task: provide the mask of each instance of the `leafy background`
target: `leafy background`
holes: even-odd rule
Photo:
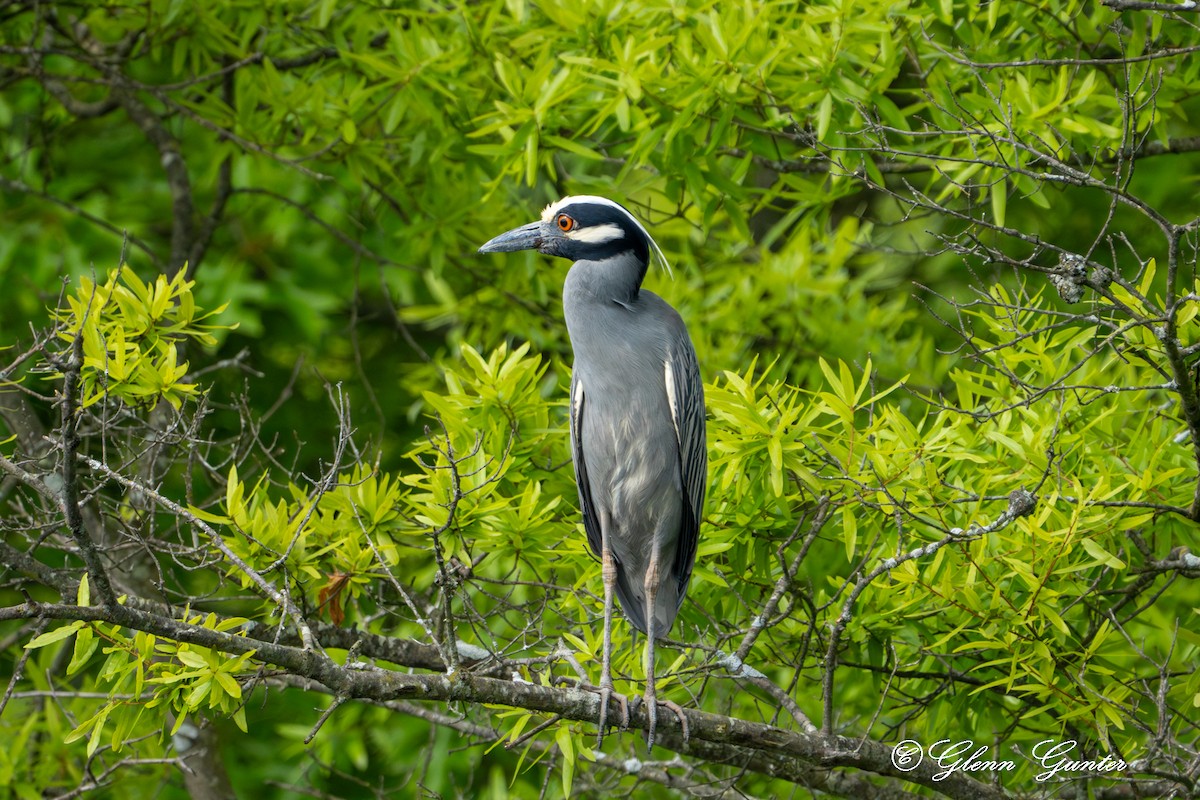
[[[150,477],[246,564],[263,571],[284,553],[283,574],[308,617],[429,644],[449,617],[460,640],[512,661],[529,681],[572,673],[549,655],[566,646],[593,672],[600,577],[583,544],[566,442],[564,401],[570,360],[558,295],[566,266],[531,253],[484,259],[474,249],[568,192],[623,200],[647,223],[675,268],[647,281],[688,319],[706,380],[711,470],[699,565],[666,662],[676,674],[662,691],[690,707],[803,729],[784,702],[719,670],[722,653],[738,652],[820,728],[882,741],[970,738],[1006,753],[1047,738],[1076,738],[1089,753],[1119,753],[1168,781],[1195,768],[1197,707],[1196,566],[1185,559],[1196,532],[1197,419],[1188,409],[1195,316],[1198,37],[1194,15],[1081,2],[1055,4],[574,2],[201,4],[153,1],[0,5],[0,281],[7,288],[0,340],[24,354],[56,317],[83,331],[86,301],[124,260],[131,288],[165,275],[196,280],[159,287],[217,314],[201,336],[172,328],[201,399],[152,391],[97,362],[92,387],[106,386],[83,449],[131,465],[146,453],[137,437],[176,405],[204,434],[174,442]],[[562,721],[511,751],[492,742],[532,730],[543,717],[522,709],[340,706],[305,743],[330,699],[266,680],[253,661],[192,656],[114,625],[94,627],[112,653],[62,637],[26,652],[31,627],[4,622],[11,664],[32,653],[5,715],[0,781],[18,796],[68,792],[185,794],[165,732],[191,712],[214,718],[226,769],[241,795],[292,797],[302,787],[335,796],[589,795],[654,780],[592,765],[593,726]],[[219,565],[189,519],[146,508],[100,480],[100,512],[176,549],[156,552],[157,599],[228,619],[275,623],[284,615],[246,572]],[[80,579],[79,554],[33,535],[28,501],[7,483],[5,541]],[[41,426],[57,426],[53,361],[36,350],[2,377],[21,380]],[[800,790],[762,775],[706,765],[694,779],[764,796]],[[617,626],[619,687],[638,695],[641,663],[626,626]],[[95,310],[106,347],[145,335],[147,324]],[[139,671],[159,659],[157,706],[122,702]],[[1078,303],[1058,289],[1075,256],[1086,266]],[[7,565],[5,605],[21,603],[28,576]],[[35,456],[7,415],[7,457]],[[879,563],[923,547],[929,552],[872,575]],[[1036,493],[1036,507],[1016,515],[1013,492]],[[1033,787],[1025,761],[1006,789]],[[611,752],[645,755],[629,734]],[[751,626],[782,586],[763,631]],[[153,331],[167,312],[147,301]],[[139,339],[150,354],[177,346]],[[174,377],[159,361],[149,383]]]

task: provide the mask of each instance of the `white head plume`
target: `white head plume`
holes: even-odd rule
[[[627,209],[620,204],[607,198],[593,195],[575,195],[565,197],[545,207],[541,216],[542,222],[548,222],[552,220],[559,210],[573,203],[588,203],[608,206],[623,212],[644,235],[649,243],[652,255],[657,257],[659,262],[673,278],[673,272],[670,265],[661,249],[642,223]]]

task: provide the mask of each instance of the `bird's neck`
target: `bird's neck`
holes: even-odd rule
[[[569,315],[573,306],[599,304],[603,306],[629,304],[636,302],[647,265],[631,253],[623,253],[606,259],[597,261],[583,260],[576,261],[570,269],[564,282],[563,299],[565,312]]]

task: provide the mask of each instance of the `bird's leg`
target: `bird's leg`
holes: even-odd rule
[[[653,748],[656,732],[658,703],[656,692],[655,667],[655,649],[657,633],[657,621],[655,611],[656,596],[659,583],[659,552],[656,547],[652,552],[644,583],[645,615],[647,630],[646,668],[647,683],[645,693],[646,712],[648,719],[647,746],[648,750]],[[689,737],[689,725],[681,707],[672,701],[664,700],[661,704],[674,713],[680,723],[685,747]]]
[[[647,740],[647,751],[651,750],[654,743],[657,721],[657,705],[655,679],[655,651],[656,625],[655,602],[658,585],[658,548],[654,546],[644,580],[644,609],[647,631],[647,643],[645,668],[646,676],[645,702],[648,721]]]
[[[614,605],[614,593],[617,576],[615,560],[610,545],[608,515],[601,515],[602,546],[602,575],[604,586],[604,634],[602,660],[602,670],[599,687],[600,705],[599,727],[597,749],[601,749],[607,726],[607,712],[610,698],[616,697],[621,708],[622,719],[620,725],[621,729],[627,728],[629,723],[629,713],[626,698],[622,695],[614,693],[611,671],[612,637],[612,624]]]

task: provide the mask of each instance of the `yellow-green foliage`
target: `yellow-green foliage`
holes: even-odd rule
[[[105,398],[115,398],[134,406],[152,408],[162,399],[178,409],[184,399],[196,395],[196,385],[184,381],[189,363],[179,363],[179,345],[188,341],[210,346],[217,343],[210,331],[237,327],[206,324],[202,322],[224,311],[224,305],[210,312],[198,312],[192,292],[194,281],[188,281],[182,269],[171,280],[162,274],[149,283],[143,282],[131,268],[124,266],[109,271],[107,280],[101,285],[86,277],[80,279],[78,287],[66,297],[67,307],[53,311],[61,339],[71,345],[81,336],[81,363],[82,405],[86,407]]]
[[[73,637],[73,652],[66,673],[73,676],[89,665],[98,648],[107,656],[95,674],[95,681],[109,692],[113,699],[101,704],[90,703],[92,712],[62,739],[67,744],[87,737],[87,756],[92,757],[103,741],[119,753],[129,740],[162,725],[153,715],[144,715],[145,710],[165,706],[176,714],[172,734],[178,731],[189,713],[200,712],[231,716],[242,732],[247,730],[240,678],[247,677],[257,669],[253,663],[254,649],[235,657],[205,646],[180,642],[107,623],[76,621],[39,635],[25,645],[26,650],[38,650]],[[236,617],[219,618],[211,614],[186,614],[179,622],[217,632],[236,631],[250,620]],[[84,608],[90,604],[89,583],[86,574],[78,587],[77,604]]]
[[[843,635],[836,675],[837,708],[872,715],[877,737],[903,721],[910,735],[933,740],[948,730],[983,741],[1003,729],[1011,746],[1087,733],[1094,746],[1127,750],[1142,747],[1138,724],[1152,725],[1157,709],[1140,706],[1124,676],[1147,653],[1181,669],[1200,655],[1195,635],[1161,636],[1191,614],[1186,595],[1167,591],[1118,633],[1098,599],[1129,585],[1131,538],[1149,539],[1151,526],[1169,543],[1184,537],[1188,525],[1165,509],[1190,503],[1195,465],[1152,359],[1125,359],[1104,348],[1118,336],[1129,347],[1156,348],[1136,326],[1113,333],[1111,303],[1097,303],[1095,314],[1060,323],[1047,298],[995,287],[980,304],[961,309],[965,350],[990,357],[958,360],[943,370],[939,395],[914,387],[908,375],[886,381],[869,357],[859,366],[818,358],[802,387],[779,361],[720,372],[706,382],[711,467],[698,564],[674,635],[726,649],[735,647],[773,590],[820,503],[833,509],[748,660],[783,687],[800,681],[797,703],[810,717],[821,717],[822,641],[842,612],[849,584],[887,559],[942,541],[935,553],[897,563],[863,590]],[[425,392],[427,430],[410,448],[399,471],[360,464],[308,483],[267,469],[246,480],[235,463],[217,503],[190,511],[214,526],[233,553],[260,574],[286,576],[294,603],[337,624],[368,624],[375,632],[425,639],[429,608],[415,609],[393,589],[436,595],[447,584],[463,642],[515,657],[544,658],[563,642],[585,668],[594,669],[600,654],[601,577],[585,545],[568,453],[564,400],[567,390],[528,345],[499,345],[485,355],[466,345],[441,365],[444,389]],[[75,635],[70,673],[82,672],[101,643],[107,658],[95,679],[118,699],[93,706],[62,736],[120,748],[154,721],[141,712],[155,707],[223,713],[247,725],[238,677],[254,669],[250,658],[78,621],[45,633],[28,646],[47,647]],[[677,654],[659,679],[662,696],[753,718],[760,701],[705,673],[705,650]],[[77,294],[71,308],[86,330],[133,329],[138,296],[162,318],[165,295],[118,289],[110,284],[87,290],[108,300],[86,313]],[[578,758],[592,759],[589,727],[563,723],[554,729],[564,791],[570,791]],[[636,695],[645,670],[626,624],[616,625],[617,690]],[[1032,513],[995,526],[1017,489],[1038,494]],[[162,327],[203,341],[193,321],[207,317],[189,305]],[[510,742],[537,722],[531,711],[501,714]],[[1168,701],[1186,707],[1200,691],[1195,676],[1169,686]],[[547,685],[574,672],[553,662],[522,677]],[[218,631],[235,630],[247,620],[209,616],[190,621]],[[266,600],[250,618],[278,625],[279,604]],[[224,573],[245,591],[256,581],[228,563]],[[946,671],[964,678],[957,691],[940,691]],[[1151,293],[1148,285],[1127,296],[1126,306]],[[78,602],[88,604],[86,579]],[[902,698],[923,697],[916,709]]]
[[[968,312],[974,348],[999,352],[996,364],[962,362],[948,373],[959,408],[912,390],[905,379],[885,384],[868,359],[862,368],[818,360],[818,379],[805,389],[771,377],[778,366],[751,363],[741,372],[727,371],[709,381],[710,492],[691,598],[681,614],[681,637],[711,638],[710,617],[743,632],[780,575],[776,549],[824,496],[837,510],[801,567],[798,588],[785,597],[780,610],[811,601],[817,613],[792,613],[762,637],[752,662],[784,686],[814,667],[813,658],[794,660],[813,631],[825,631],[838,615],[853,571],[956,533],[959,538],[930,556],[901,563],[866,589],[846,633],[843,661],[878,670],[865,681],[843,666],[838,703],[871,708],[885,673],[894,668],[937,675],[947,667],[970,678],[967,690],[935,696],[907,725],[934,738],[953,719],[958,731],[983,738],[1019,719],[1032,736],[1063,735],[1083,723],[1102,741],[1130,746],[1129,688],[1117,679],[1137,655],[1092,604],[1097,587],[1118,589],[1128,580],[1127,537],[1151,524],[1182,530],[1183,524],[1139,504],[1188,502],[1190,448],[1173,440],[1179,424],[1169,414],[1144,413],[1145,397],[1105,390],[1110,384],[1143,385],[1155,376],[1146,364],[1090,354],[1104,330],[1090,322],[1041,330],[1047,305],[1041,297],[1025,298],[1025,313],[1011,315],[1009,294],[997,286],[988,305]],[[332,575],[352,576],[343,597],[348,610],[387,567],[422,589],[438,580],[430,536],[437,533],[444,558],[471,565],[478,580],[554,578],[576,592],[555,594],[530,653],[542,653],[560,636],[586,665],[598,658],[599,574],[586,552],[566,448],[563,387],[543,387],[547,367],[540,358],[502,345],[486,357],[464,345],[460,360],[444,365],[445,391],[425,393],[432,418],[428,434],[409,452],[413,467],[404,474],[349,472],[313,505],[309,493],[292,486],[289,499],[275,499],[265,479],[249,491],[233,472],[220,521],[237,553],[264,570],[283,552],[313,606]],[[543,589],[509,586],[503,603],[467,588],[455,603],[469,618],[488,620],[473,632],[486,645],[518,653],[526,618],[505,609],[535,601]],[[1187,610],[1170,594],[1128,629],[1148,637]],[[725,689],[685,674],[664,676],[660,689],[682,701],[705,685],[705,706]],[[1038,492],[1035,512],[987,533],[1018,488]],[[642,674],[639,656],[618,625],[617,670],[635,680]],[[583,728],[558,728],[559,748],[591,757]],[[882,729],[908,714],[904,704],[884,705],[877,720]],[[1179,665],[1198,654],[1191,640],[1178,642],[1173,657]],[[514,740],[533,718],[519,711],[507,733]],[[799,696],[800,707],[819,717],[816,691]],[[938,679],[906,681],[907,691],[934,691]],[[1196,689],[1180,683],[1178,702],[1188,703]],[[671,672],[704,659],[681,655]],[[618,687],[636,693],[638,684],[618,678]],[[1012,382],[1015,373],[1035,389]]]

